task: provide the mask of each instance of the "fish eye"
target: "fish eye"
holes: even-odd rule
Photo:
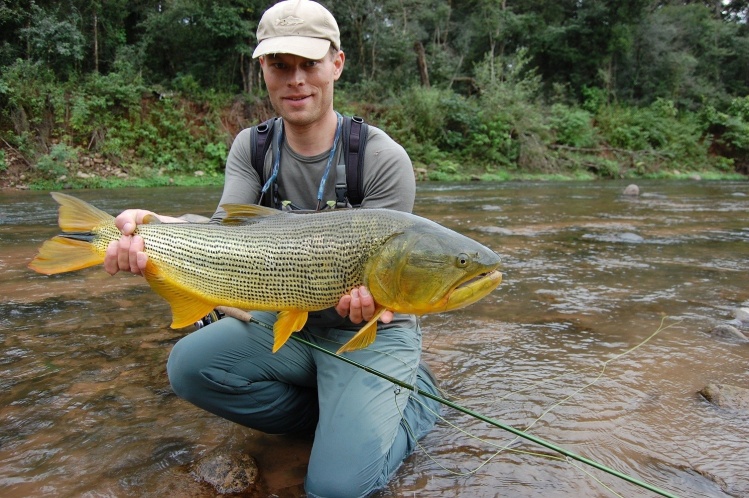
[[[457,256],[456,261],[456,266],[460,268],[463,268],[467,266],[471,261],[471,260],[470,256],[464,253],[461,253]]]

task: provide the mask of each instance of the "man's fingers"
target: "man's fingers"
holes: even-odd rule
[[[350,294],[346,294],[342,296],[335,308],[337,312],[340,316],[346,318],[349,314],[351,298]]]
[[[362,286],[358,290],[359,300],[361,308],[361,315],[362,319],[368,321],[374,316],[375,312],[375,304],[373,298],[366,287]]]
[[[119,241],[114,240],[109,243],[105,253],[104,267],[105,271],[111,275],[116,274],[119,270],[118,262],[117,258],[118,258]]]
[[[131,238],[130,244],[128,250],[128,268],[132,273],[137,274],[141,274],[141,269],[138,262],[139,252],[142,253],[144,249],[144,243],[142,237],[136,235]]]
[[[350,293],[351,298],[349,312],[349,319],[352,323],[357,324],[361,322],[363,317],[362,316],[361,301],[360,303],[359,289],[355,287]]]

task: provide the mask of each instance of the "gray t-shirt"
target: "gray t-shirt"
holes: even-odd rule
[[[362,171],[363,193],[362,208],[385,208],[408,212],[412,211],[415,198],[415,180],[411,162],[406,151],[383,131],[369,124]],[[329,151],[313,157],[302,156],[293,151],[285,141],[282,146],[278,182],[280,200],[289,200],[296,206],[303,209],[315,209],[317,205],[317,194],[329,155]],[[227,159],[224,189],[219,205],[211,221],[218,222],[226,215],[225,211],[219,207],[223,204],[255,204],[259,201],[262,187],[261,180],[252,166],[251,157],[250,128],[239,132],[233,143]],[[308,324],[315,326],[330,326],[356,329],[360,327],[341,317],[332,309],[310,314]],[[324,189],[323,204],[329,200],[335,200],[336,165],[343,162],[342,153],[343,145],[340,141]],[[396,314],[392,325],[404,327],[414,327],[417,321],[413,315]],[[265,158],[265,178],[270,177],[273,163],[272,146]],[[275,125],[274,129],[277,134],[281,127]],[[270,190],[264,195],[272,195]]]
[[[404,149],[379,128],[369,125],[369,129],[363,164],[363,195],[362,208],[385,208],[412,212],[415,196],[415,181],[411,161]],[[281,160],[278,183],[281,200],[287,200],[304,209],[315,209],[317,205],[317,193],[328,159],[329,151],[317,156],[307,157],[297,154],[284,142],[281,151]],[[243,204],[257,204],[262,187],[259,178],[251,163],[250,128],[240,132],[235,139],[227,159],[224,190],[219,205],[232,203]],[[342,162],[343,144],[340,143],[325,185],[323,201],[335,200],[336,165]],[[271,146],[265,160],[265,177],[269,177],[272,169],[273,157]],[[226,215],[219,206],[211,221],[218,221]],[[280,127],[274,127],[277,134]],[[273,195],[269,190],[265,195]]]

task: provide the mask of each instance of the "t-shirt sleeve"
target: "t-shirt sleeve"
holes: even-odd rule
[[[362,208],[385,208],[408,212],[413,210],[416,189],[412,163],[405,149],[383,131],[370,125],[368,137],[366,145],[363,172],[363,195]]]
[[[227,158],[223,193],[216,211],[210,221],[217,222],[224,218],[226,213],[220,206],[224,204],[254,204],[258,201],[262,187],[257,173],[252,166],[251,159],[250,127],[241,131],[234,140]]]

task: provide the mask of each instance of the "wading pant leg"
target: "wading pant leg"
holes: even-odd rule
[[[266,327],[254,322],[247,323],[231,318],[224,318],[186,336],[176,343],[167,361],[167,370],[172,388],[178,396],[209,412],[248,427],[272,434],[312,432],[318,420],[315,368],[309,347],[290,340],[275,354],[271,352],[273,340],[272,327],[276,315],[271,313],[253,312],[253,319],[265,323]]]
[[[435,424],[439,407],[438,403],[349,364],[315,350],[314,356],[317,367],[318,397],[320,413],[304,488],[309,496],[317,498],[354,497],[367,496],[385,485],[405,458],[414,450],[417,440],[426,434]],[[419,368],[421,340],[421,332],[417,325],[414,329],[400,327],[379,329],[375,343],[365,349],[344,354],[353,360],[429,392],[438,393],[430,377]],[[312,341],[329,350],[335,350],[352,336],[352,332],[309,328],[309,335]]]

